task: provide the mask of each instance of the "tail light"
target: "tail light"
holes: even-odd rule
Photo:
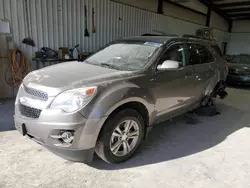
[[[226,70],[227,74],[229,71],[229,67],[227,63],[226,64]]]

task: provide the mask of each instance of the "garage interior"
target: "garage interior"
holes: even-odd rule
[[[197,29],[204,28],[212,28],[213,35],[225,56],[233,56],[241,54],[250,54],[250,1],[245,0],[87,0],[0,0],[0,144],[0,188],[28,187],[151,187],[250,187],[250,147],[248,143],[249,138],[250,106],[249,108],[250,91],[247,86],[229,85],[227,89],[228,97],[224,100],[216,100],[216,106],[220,115],[210,117],[196,116],[194,122],[190,123],[185,115],[155,126],[148,138],[134,157],[123,164],[113,165],[106,164],[97,157],[91,165],[70,162],[53,155],[41,146],[20,135],[15,128],[13,120],[15,99],[21,80],[28,72],[67,61],[75,61],[78,57],[85,58],[103,46],[116,39],[131,36],[137,36],[148,33],[158,35],[194,35]],[[22,66],[15,68],[15,63],[22,62]],[[46,59],[41,58],[45,53]]]

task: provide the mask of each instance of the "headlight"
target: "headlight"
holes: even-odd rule
[[[80,88],[66,91],[60,94],[55,98],[50,107],[56,109],[61,109],[65,111],[66,112],[72,112],[76,111],[85,106],[90,102],[95,95],[97,91],[97,87],[93,86],[95,87],[92,87]]]

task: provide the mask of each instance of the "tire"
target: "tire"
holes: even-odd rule
[[[96,146],[95,151],[99,157],[108,163],[120,163],[125,161],[132,157],[132,156],[135,152],[141,143],[143,139],[145,127],[145,124],[141,116],[137,111],[130,109],[126,109],[124,110],[119,112],[111,117],[109,117],[99,135]],[[114,136],[115,133],[117,133],[117,127],[122,128],[121,126],[124,126],[128,124],[122,122],[127,122],[129,121],[134,123],[127,123],[129,124],[133,124],[133,128],[132,126],[130,130],[133,131],[131,135],[136,132],[137,133],[138,131],[138,138],[135,140],[131,140],[134,138],[127,138],[123,141],[124,138]],[[122,144],[115,155],[111,149],[112,145],[112,141],[122,143]],[[123,155],[118,156],[118,152],[122,153],[121,149],[125,150],[126,147],[128,152],[128,153],[122,156]],[[131,146],[133,142],[133,148],[125,144],[125,149],[123,145],[125,142],[128,143],[131,141]],[[125,133],[126,130],[121,131]],[[137,129],[134,129],[134,125]],[[127,149],[131,148],[131,150]],[[138,126],[135,126],[137,124]]]

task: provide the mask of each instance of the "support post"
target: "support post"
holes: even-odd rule
[[[229,22],[228,32],[231,33],[232,32],[232,28],[233,22],[231,19]]]
[[[157,11],[159,14],[163,14],[163,1],[165,0],[158,0],[158,9]]]
[[[206,26],[209,27],[210,26],[211,12],[211,4],[208,8],[207,12],[206,21]]]

